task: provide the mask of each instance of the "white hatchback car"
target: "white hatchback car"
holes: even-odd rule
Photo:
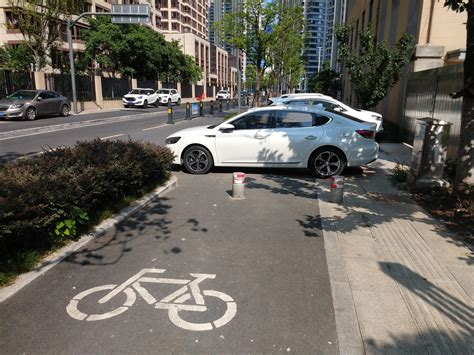
[[[252,109],[218,125],[188,128],[177,132],[166,138],[166,145],[175,155],[174,163],[183,166],[185,170],[192,174],[205,174],[214,166],[304,168],[309,168],[319,177],[324,178],[339,174],[347,166],[360,166],[376,160],[378,156],[378,145],[375,141],[375,125],[357,119],[332,110],[321,110],[313,107],[309,110],[300,106],[271,106]]]
[[[131,106],[139,106],[145,108],[149,105],[153,105],[157,106],[158,95],[156,94],[154,89],[144,88],[137,88],[126,94],[122,99],[123,107],[127,108]]]
[[[381,133],[383,130],[383,119],[382,115],[376,112],[358,109],[355,109],[327,95],[312,93],[302,93],[298,94],[291,94],[283,95],[280,97],[270,99],[272,105],[312,105],[322,109],[326,109],[329,108],[337,111],[342,112],[367,122],[374,123],[376,124],[376,129],[377,133]]]
[[[173,104],[180,105],[181,101],[181,97],[179,92],[175,89],[173,89],[163,88],[156,91],[158,95],[158,102],[164,105],[167,105],[169,101]]]

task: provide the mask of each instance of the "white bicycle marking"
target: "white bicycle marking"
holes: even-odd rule
[[[157,274],[165,273],[166,269],[157,269],[151,268],[142,270],[120,285],[111,284],[94,287],[84,291],[75,296],[69,303],[66,308],[67,313],[73,318],[82,321],[96,321],[108,319],[122,314],[135,304],[137,294],[149,304],[154,304],[154,308],[168,310],[168,316],[171,322],[182,329],[193,331],[203,331],[210,330],[224,326],[234,318],[237,312],[237,306],[233,298],[226,294],[219,291],[211,290],[200,290],[199,284],[206,279],[215,279],[216,274],[207,274],[189,273],[195,280],[174,279],[147,277],[143,275],[152,273]],[[126,299],[123,305],[119,306],[115,309],[105,313],[97,314],[89,314],[81,312],[78,307],[81,300],[90,295],[102,291],[111,291],[99,299],[98,303],[103,304],[109,301],[118,294],[125,293]],[[205,304],[205,297],[211,297],[219,299],[226,304],[226,310],[220,318],[212,322],[200,323],[195,323],[189,322],[183,319],[180,314],[185,311],[194,312],[205,312],[209,310]],[[182,287],[168,295],[159,301],[156,300],[143,285],[145,283],[156,283],[182,285]],[[187,304],[188,301],[194,301],[194,304]]]

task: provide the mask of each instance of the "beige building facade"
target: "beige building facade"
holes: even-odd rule
[[[208,22],[209,0],[87,0],[84,4],[83,12],[110,12],[113,4],[133,4],[146,3],[150,5],[150,22],[147,26],[163,34],[168,41],[175,40],[180,42],[183,53],[192,56],[203,73],[203,79],[196,84],[203,85],[214,85],[220,87],[229,87],[235,83],[229,67],[229,55],[224,49],[210,45],[208,38]],[[18,29],[15,29],[15,19],[10,7],[8,0],[0,0],[0,45],[15,45],[23,42],[23,37]],[[76,55],[80,55],[85,49],[85,44],[81,32],[88,27],[85,22],[78,22],[73,30],[73,47]],[[63,27],[60,49],[65,55],[68,50],[66,31],[66,22]],[[50,71],[51,67],[45,70]]]
[[[372,26],[377,42],[384,41],[393,46],[404,32],[409,33],[415,37],[415,48],[410,61],[402,70],[401,80],[391,89],[388,96],[377,106],[376,111],[382,113],[386,121],[394,123],[400,121],[403,110],[407,77],[411,72],[425,70],[462,61],[462,54],[466,44],[466,30],[465,23],[467,19],[465,13],[457,13],[443,6],[444,2],[435,0],[349,0],[347,4],[347,22],[353,24],[356,30]],[[350,105],[358,106],[352,90],[350,83],[346,81],[344,92],[344,100]],[[358,39],[355,35],[351,38],[353,49],[358,45]]]

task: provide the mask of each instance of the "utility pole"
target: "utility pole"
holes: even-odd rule
[[[150,22],[149,14],[150,12],[149,4],[142,4],[138,5],[112,5],[112,12],[108,13],[104,12],[85,12],[81,14],[74,20],[67,18],[67,36],[69,51],[71,82],[73,101],[73,113],[77,115],[77,97],[75,75],[75,71],[74,56],[72,38],[72,29],[77,22],[83,17],[90,16],[112,16],[112,23],[121,24],[131,24],[146,23]]]

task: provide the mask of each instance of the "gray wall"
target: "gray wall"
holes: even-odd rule
[[[416,126],[416,121],[418,118],[429,117],[446,121],[452,123],[450,131],[450,137],[447,154],[449,159],[453,159],[457,157],[457,153],[459,141],[460,125],[462,105],[462,98],[456,99],[452,99],[448,94],[461,90],[463,85],[463,64],[459,64],[419,72],[411,73],[407,83],[406,98],[403,118],[401,124],[401,134],[403,141],[413,145],[414,134]]]

